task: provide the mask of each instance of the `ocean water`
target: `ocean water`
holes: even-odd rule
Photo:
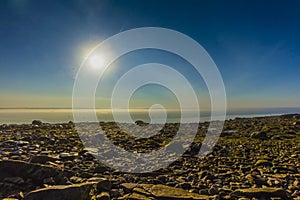
[[[0,124],[14,124],[31,123],[35,119],[41,120],[48,123],[61,123],[71,121],[73,121],[72,109],[0,109]],[[248,117],[267,116],[274,115],[289,114],[300,113],[300,108],[260,108],[258,109],[248,109],[228,110],[227,112],[226,119],[233,119],[237,117]],[[140,109],[138,110],[132,110],[130,113],[133,121],[140,119],[141,120],[149,122],[150,118],[149,114],[147,110]],[[99,121],[114,121],[113,115],[110,110],[106,109],[96,109],[96,113]],[[167,111],[167,115],[166,122],[180,122],[180,112],[176,111]],[[187,117],[181,121],[186,123],[190,122],[197,122],[196,111],[189,111]],[[210,112],[204,111],[200,113],[200,121],[211,121]],[[125,114],[125,110],[121,110],[117,112],[122,122],[129,122]],[[165,118],[166,115],[160,114],[161,110],[156,110],[153,116],[157,118]],[[85,115],[86,110],[82,110],[82,115]],[[159,119],[156,121],[164,121],[163,119]]]

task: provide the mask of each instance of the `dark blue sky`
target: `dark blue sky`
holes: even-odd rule
[[[300,80],[300,14],[298,1],[272,1],[268,2],[256,1],[156,1],[135,1],[129,0],[123,1],[77,0],[71,1],[39,0],[1,0],[0,5],[0,90],[1,98],[0,107],[67,107],[71,105],[71,98],[75,72],[85,55],[94,45],[108,37],[128,29],[140,27],[153,26],[168,28],[179,31],[191,37],[200,43],[212,57],[219,69],[224,81],[228,97],[228,104],[230,108],[246,107],[277,107],[300,106],[300,96],[299,92]]]

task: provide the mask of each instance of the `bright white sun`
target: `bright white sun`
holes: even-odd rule
[[[91,66],[92,67],[96,69],[100,69],[100,68],[104,67],[105,61],[106,61],[104,56],[99,54],[97,55],[93,55],[90,57],[88,59]]]

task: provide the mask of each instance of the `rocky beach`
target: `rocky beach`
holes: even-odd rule
[[[73,122],[58,124],[50,124],[35,120],[30,124],[6,124],[0,125],[0,199],[7,199],[44,200],[61,199],[67,200],[78,199],[108,200],[113,199],[157,199],[161,200],[174,199],[238,199],[242,200],[251,199],[300,199],[300,115],[295,114],[248,118],[237,118],[226,121],[220,137],[212,152],[204,157],[199,157],[198,153],[208,128],[208,122],[199,123],[198,132],[192,144],[182,156],[170,165],[161,169],[147,173],[126,173],[109,167],[98,161],[85,146],[79,136]],[[146,139],[136,138],[119,130],[117,125],[112,122],[99,122],[106,135],[114,144],[126,150],[140,153],[155,151],[170,142],[178,129],[179,124],[173,123],[166,124],[157,134]],[[148,126],[140,121],[139,126]],[[121,161],[120,165],[130,164]],[[190,128],[187,123],[186,128]]]

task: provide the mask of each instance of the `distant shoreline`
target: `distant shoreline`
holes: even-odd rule
[[[43,122],[43,123],[56,124],[68,123],[70,121],[74,122],[73,116],[72,109],[18,109],[0,109],[0,124],[30,124],[34,120],[39,120]],[[270,117],[275,116],[294,114],[300,114],[300,108],[293,109],[289,108],[286,111],[282,108],[278,108],[271,110],[262,109],[264,110],[260,110],[232,111],[228,111],[226,116],[226,120],[241,118]],[[200,112],[200,121],[195,118],[193,114],[196,111],[192,111],[189,118],[184,119],[181,123],[190,123],[207,122],[211,121],[209,112]],[[98,118],[98,122],[102,121],[105,122],[111,122],[115,121],[111,113],[109,112],[101,112],[101,109],[97,109],[96,112]],[[131,112],[132,121],[138,120],[142,120],[149,123],[149,117],[148,112],[135,112]],[[180,112],[170,112],[167,119],[166,123],[180,123]],[[129,123],[125,117],[127,117],[121,112],[118,113],[124,116],[124,121],[121,121],[121,123]],[[9,110],[11,112],[5,112]]]
[[[279,109],[277,110],[284,109],[300,109],[300,107],[258,107],[256,108],[252,107],[246,108],[248,107],[245,107],[241,108],[228,108],[227,111],[231,112],[240,111],[244,111],[263,110],[270,110]],[[56,110],[56,109],[60,110],[64,109],[68,110],[72,110],[74,108],[70,107],[0,107],[0,110],[13,110],[22,109],[31,110],[29,109],[36,110],[51,109]],[[130,108],[130,110],[147,110],[150,108]],[[109,108],[96,108],[96,110],[112,110]],[[173,108],[172,108],[168,110],[177,110],[179,111],[181,109]],[[210,110],[206,109],[202,109],[202,111],[204,111],[206,112]],[[118,108],[116,109],[124,110],[127,108]],[[78,109],[91,109],[89,108],[75,108]],[[191,110],[193,109],[191,108],[190,108]]]

